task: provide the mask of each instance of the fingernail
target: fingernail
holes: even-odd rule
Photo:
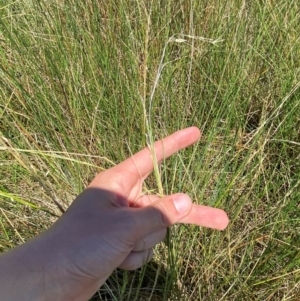
[[[178,195],[174,196],[173,202],[176,209],[178,213],[184,213],[190,210],[191,205],[191,201],[189,197],[187,195],[183,194],[176,194]]]

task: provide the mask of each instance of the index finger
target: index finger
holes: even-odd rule
[[[200,130],[196,127],[190,127],[185,129],[177,131],[161,140],[154,143],[154,149],[157,161],[159,162],[169,157],[180,150],[185,148],[193,144],[199,140],[201,135]],[[122,172],[126,171],[130,173],[131,180],[135,181],[139,178],[146,178],[153,169],[154,165],[153,159],[151,152],[149,148],[145,148],[139,152],[124,161],[117,166],[113,167],[114,171],[118,171]]]

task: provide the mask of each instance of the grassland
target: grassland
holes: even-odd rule
[[[145,189],[158,191],[157,181],[161,181],[165,194],[186,191],[195,202],[223,208],[228,212],[231,222],[227,230],[220,232],[194,227],[176,226],[171,229],[169,241],[157,247],[155,259],[144,269],[133,272],[116,271],[93,300],[299,300],[300,292],[300,40],[300,3],[294,0],[237,1],[197,0],[166,1],[124,0],[114,1],[76,0],[26,1],[0,0],[0,251],[5,251],[25,241],[48,227],[68,206],[77,194],[82,191],[96,173],[112,166],[147,145],[149,138],[158,139],[178,129],[193,125],[201,127],[203,138],[197,145],[179,153],[160,167],[160,179],[150,176]]]

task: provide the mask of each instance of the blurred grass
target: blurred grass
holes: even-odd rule
[[[0,165],[0,250],[5,251],[35,235],[50,225],[99,171],[110,167],[147,145],[149,135],[157,139],[185,126],[196,125],[202,129],[203,136],[200,142],[164,163],[160,170],[164,193],[188,192],[195,202],[216,206],[227,210],[231,220],[229,228],[222,233],[195,227],[175,226],[170,230],[169,249],[163,244],[157,247],[155,260],[141,271],[129,272],[117,271],[100,290],[97,300],[299,300],[300,288],[300,192],[300,116],[299,111],[300,60],[300,7],[297,1],[169,1],[94,1],[77,2],[73,0],[21,1],[0,0]],[[157,178],[150,177],[146,188],[157,189]],[[26,201],[42,210],[21,202]]]

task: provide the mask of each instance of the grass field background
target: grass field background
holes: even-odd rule
[[[157,182],[161,181],[165,194],[187,192],[196,203],[220,207],[228,213],[231,221],[227,230],[221,232],[190,226],[176,226],[171,229],[169,241],[156,247],[154,260],[146,268],[133,272],[116,271],[92,300],[300,300],[300,55],[300,5],[298,1],[242,1],[192,0],[170,1],[120,0],[116,1],[76,0],[24,1],[0,0],[0,251],[6,251],[34,236],[50,226],[98,172],[114,165],[148,144],[151,139],[158,139],[179,129],[193,125],[200,127],[203,134],[201,141],[165,162],[160,168],[160,179],[151,176],[144,189],[158,191]]]

